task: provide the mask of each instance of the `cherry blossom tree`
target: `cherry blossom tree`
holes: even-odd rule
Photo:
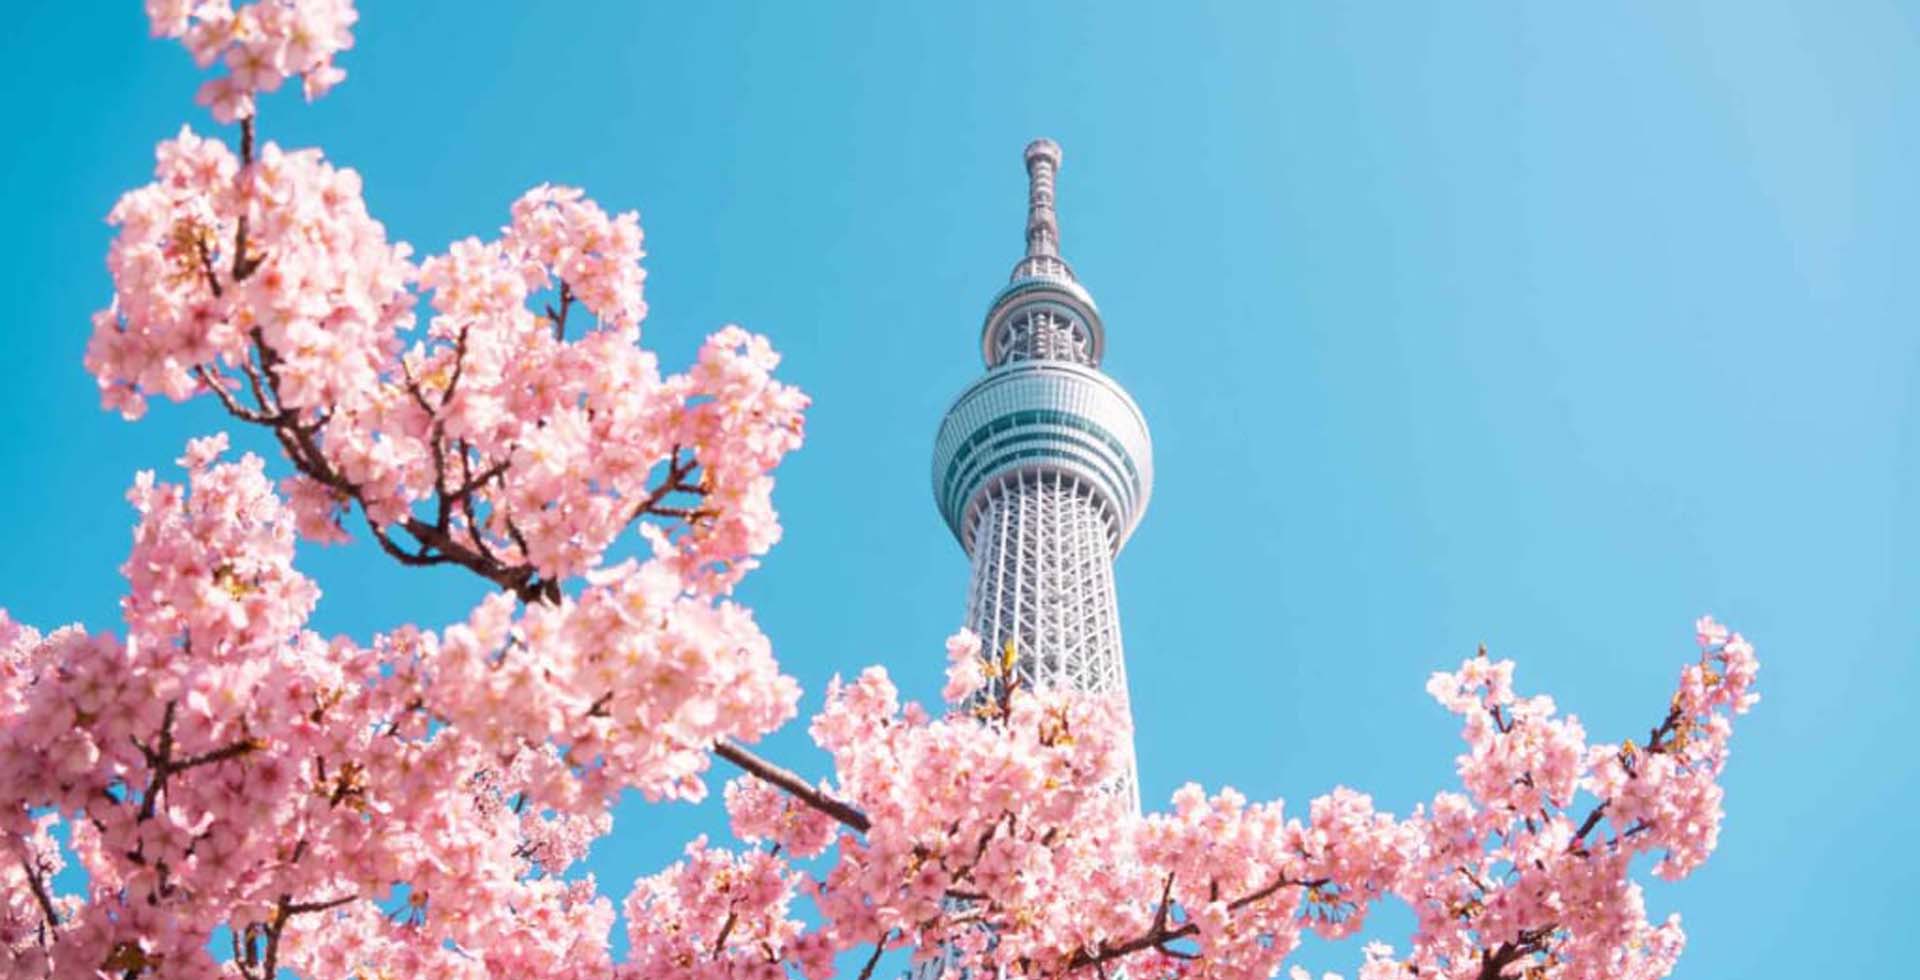
[[[1677,919],[1649,922],[1633,868],[1684,878],[1715,848],[1731,719],[1755,703],[1752,647],[1709,618],[1697,623],[1698,651],[1643,741],[1595,742],[1548,698],[1515,693],[1512,663],[1477,655],[1427,688],[1463,724],[1457,788],[1399,818],[1343,787],[1296,811],[1190,785],[1145,817],[1107,788],[1126,765],[1126,718],[1099,698],[1013,686],[1008,657],[956,635],[941,707],[905,703],[880,667],[833,685],[809,732],[834,761],[830,778],[807,780],[747,748],[795,716],[800,692],[731,590],[779,538],[770,473],[801,441],[805,396],[775,378],[769,342],[734,326],[715,332],[686,371],[666,374],[642,347],[642,236],[635,214],[610,215],[575,189],[539,186],[512,204],[501,232],[417,261],[368,213],[355,172],[261,139],[256,97],[297,79],[311,100],[337,84],[357,14],[349,0],[147,0],[154,34],[181,40],[201,66],[225,66],[199,94],[238,145],[187,130],[157,146],[155,176],[112,209],[112,303],[96,315],[85,359],[107,406],[134,420],[152,399],[214,398],[235,423],[271,434],[284,475],[215,434],[187,444],[176,483],[142,473],[127,495],[136,515],[120,636],[70,627],[43,634],[0,615],[0,960],[17,977],[828,977],[849,958],[866,978],[893,948],[952,976],[1265,977],[1279,971],[1304,934],[1353,936],[1377,901],[1399,899],[1419,917],[1405,949],[1366,945],[1360,978],[1652,978],[1667,975],[1684,943]],[[321,592],[295,565],[296,541],[345,542],[359,534],[403,566],[458,565],[492,588],[462,623],[327,640],[306,625]],[[614,907],[590,875],[568,875],[630,790],[660,801],[700,798],[715,755],[743,772],[724,787],[735,843],[690,842],[683,861],[633,884],[624,904],[630,957],[610,960]],[[646,559],[606,558],[627,534],[644,539]],[[79,893],[59,893],[54,876],[71,861],[84,875]]]

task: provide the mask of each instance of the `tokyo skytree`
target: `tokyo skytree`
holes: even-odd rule
[[[1152,485],[1152,446],[1144,417],[1125,390],[1099,370],[1105,340],[1100,311],[1061,254],[1053,188],[1062,157],[1058,144],[1043,138],[1025,147],[1024,158],[1029,181],[1025,253],[989,306],[980,337],[987,372],[959,395],[940,424],[931,473],[936,503],[973,565],[965,619],[989,655],[998,656],[1012,644],[1018,684],[1035,688],[1068,688],[1114,695],[1126,703],[1127,689],[1112,562],[1145,512]],[[1116,787],[1138,805],[1137,774],[1130,756],[1124,785]]]

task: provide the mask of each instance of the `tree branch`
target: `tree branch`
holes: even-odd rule
[[[893,933],[891,929],[875,943],[874,951],[864,965],[857,980],[870,980],[874,970],[886,947],[887,942],[891,940]]]
[[[756,755],[734,742],[723,739],[715,744],[713,752],[749,774],[786,792],[803,803],[862,834],[871,829],[871,823],[867,816],[857,808],[834,798],[811,786],[796,774]]]
[[[1583,849],[1584,837],[1595,828],[1609,807],[1611,800],[1604,800],[1594,807],[1585,818],[1570,841],[1567,848],[1568,852],[1575,852]]]
[[[560,305],[557,311],[550,305],[546,308],[546,312],[553,323],[553,338],[557,341],[563,341],[565,337],[565,331],[568,313],[574,297],[571,292],[570,286],[563,278],[560,283],[559,300]]]
[[[177,711],[177,701],[169,701],[166,706],[160,734],[153,748],[136,739],[131,739],[153,772],[143,796],[137,820],[144,823],[155,815],[159,798],[165,791],[169,780],[175,775],[200,766],[213,764],[241,757],[264,747],[262,741],[249,736],[215,749],[182,759],[174,759],[174,723]]]
[[[51,896],[39,874],[34,862],[28,854],[23,853],[21,857],[21,865],[29,884],[30,889],[44,916],[48,935],[57,930],[59,922],[59,917],[54,907]]]
[[[1093,951],[1078,950],[1068,960],[1063,970],[1068,972],[1089,966],[1096,966],[1150,948],[1180,956],[1179,952],[1166,949],[1164,944],[1197,934],[1199,930],[1198,923],[1189,921],[1175,928],[1168,928],[1166,911],[1171,888],[1171,875],[1163,890],[1162,908],[1156,911],[1155,922],[1146,932],[1134,938],[1112,946],[1103,944]],[[1272,883],[1229,902],[1229,911],[1237,911],[1273,895],[1285,887],[1315,888],[1328,884],[1330,879],[1293,880],[1283,874]]]
[[[283,894],[280,898],[271,919],[265,926],[266,942],[263,967],[258,980],[275,980],[278,974],[278,947],[287,922],[295,915],[326,911],[357,900],[358,895],[349,895],[329,900],[300,903],[292,902],[291,896]]]
[[[191,372],[204,386],[214,393],[228,412],[237,418],[255,424],[265,424],[271,421],[271,416],[243,407],[203,363],[194,367]]]

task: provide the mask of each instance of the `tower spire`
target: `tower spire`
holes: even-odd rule
[[[1024,158],[1029,178],[1028,213],[1026,236],[1028,257],[1059,257],[1059,229],[1054,204],[1054,188],[1055,176],[1062,160],[1062,152],[1058,144],[1047,138],[1033,140],[1025,149]]]
[[[1028,206],[1025,253],[1012,272],[1009,281],[1044,279],[1077,284],[1077,278],[1060,253],[1058,220],[1055,208],[1055,180],[1062,158],[1061,147],[1051,139],[1039,138],[1027,145],[1023,154],[1028,176]]]

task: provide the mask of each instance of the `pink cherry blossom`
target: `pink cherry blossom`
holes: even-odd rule
[[[309,150],[256,141],[255,97],[298,77],[309,99],[336,83],[357,14],[349,0],[147,0],[151,27],[221,72],[201,89],[217,118],[241,123],[238,150],[186,130],[157,147],[154,181],[125,194],[110,214],[112,301],[94,317],[86,358],[107,407],[138,419],[151,399],[213,398],[238,424],[265,429],[279,453],[232,457],[224,433],[190,441],[179,461],[185,483],[139,473],[127,495],[136,517],[120,607],[124,636],[70,627],[42,634],[0,613],[0,968],[4,976],[706,978],[830,977],[849,956],[869,978],[888,949],[941,976],[1244,978],[1278,976],[1305,934],[1355,936],[1380,902],[1405,902],[1418,922],[1408,942],[1362,949],[1358,978],[1649,979],[1668,975],[1685,945],[1677,916],[1654,917],[1633,869],[1642,856],[1663,879],[1687,877],[1716,849],[1733,719],[1758,702],[1753,646],[1709,617],[1695,624],[1699,651],[1644,738],[1598,743],[1550,697],[1518,693],[1513,662],[1474,656],[1426,687],[1461,724],[1456,784],[1402,817],[1344,786],[1295,806],[1190,783],[1145,815],[1116,783],[1132,762],[1124,708],[1102,697],[1006,684],[1011,651],[984,652],[966,630],[949,639],[942,705],[908,701],[879,666],[833,683],[806,729],[829,761],[823,778],[801,777],[748,748],[796,717],[800,693],[734,588],[780,538],[773,472],[801,442],[807,397],[775,377],[780,359],[766,338],[725,325],[675,374],[642,346],[644,258],[638,215],[608,212],[578,189],[540,185],[506,208],[506,226],[416,262],[365,207],[359,175]],[[309,627],[322,590],[295,566],[297,542],[347,543],[361,535],[402,566],[456,566],[489,591],[459,622],[329,639]],[[695,839],[680,862],[635,882],[622,905],[631,955],[613,963],[614,902],[580,866],[625,793],[662,801],[701,798],[714,755],[744,770],[724,791],[735,846]]]
[[[181,39],[201,68],[223,60],[229,74],[210,81],[200,92],[199,101],[210,106],[218,120],[226,124],[254,116],[254,93],[273,92],[288,78],[301,77],[306,99],[316,99],[344,78],[344,72],[332,63],[335,55],[353,45],[350,29],[359,16],[351,0],[259,0],[235,8],[229,0],[145,0],[153,35]]]

